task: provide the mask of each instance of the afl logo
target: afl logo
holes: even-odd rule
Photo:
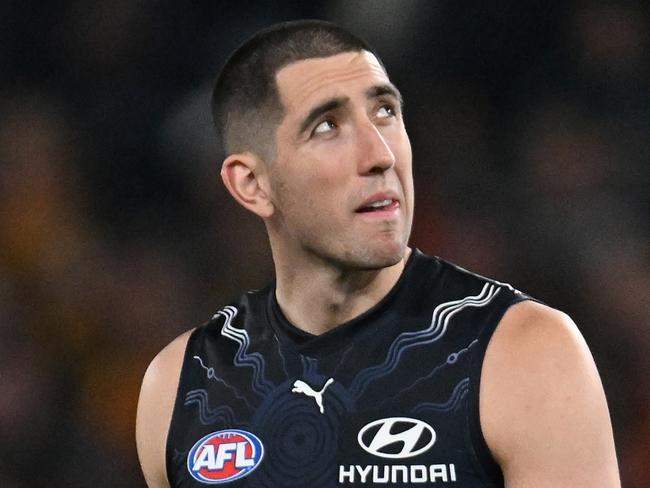
[[[416,456],[426,451],[434,444],[436,437],[434,429],[423,421],[404,417],[393,417],[373,421],[362,428],[358,435],[358,443],[363,449],[373,455],[385,458],[407,458]]]
[[[196,442],[190,451],[187,458],[187,467],[193,478],[201,482],[209,484],[216,484],[227,483],[244,477],[251,473],[262,461],[264,450],[263,446],[259,438],[252,434],[242,430],[230,429],[211,433]]]

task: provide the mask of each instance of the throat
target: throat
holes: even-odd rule
[[[404,268],[405,258],[395,265],[377,270],[357,270],[353,273],[335,275],[326,273],[313,273],[301,275],[293,274],[292,279],[283,279],[279,272],[276,290],[276,300],[282,312],[288,321],[297,328],[313,335],[321,335],[357,317],[372,308],[384,298],[396,283]]]
[[[338,326],[355,318],[376,304],[380,300],[364,288],[345,292],[329,290],[329,293],[313,284],[303,288],[298,292],[283,298],[280,290],[276,290],[276,297],[278,304],[289,322],[299,329],[314,335],[320,335],[334,329]]]

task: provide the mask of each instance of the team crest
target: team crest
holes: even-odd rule
[[[187,458],[187,467],[193,478],[201,482],[209,484],[219,484],[226,483],[248,476],[261,462],[264,454],[264,450],[261,440],[252,433],[236,429],[228,429],[209,434],[197,441],[190,451]]]

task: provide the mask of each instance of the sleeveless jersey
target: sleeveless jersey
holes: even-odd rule
[[[168,478],[172,487],[199,488],[213,483],[236,487],[324,488],[366,486],[410,487],[415,486],[487,487],[503,486],[502,473],[490,454],[479,425],[479,392],[482,361],[491,336],[508,307],[529,297],[504,284],[478,276],[441,259],[427,256],[414,249],[397,284],[378,304],[360,316],[318,337],[304,332],[289,323],[276,303],[274,286],[244,294],[238,302],[225,307],[189,337],[166,447]]]

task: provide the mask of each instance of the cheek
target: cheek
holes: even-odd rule
[[[287,218],[291,215],[302,220],[307,219],[321,218],[325,216],[321,211],[326,208],[330,208],[330,214],[333,205],[339,206],[337,202],[341,200],[340,190],[333,175],[327,174],[322,171],[317,171],[306,164],[301,172],[286,172],[281,176],[274,178],[273,187],[274,199],[280,212],[284,213]]]
[[[411,212],[414,204],[414,187],[412,171],[412,153],[409,139],[404,131],[401,136],[394,141],[395,144],[393,148],[397,163],[395,169],[401,184],[404,195],[407,200]]]
[[[400,159],[410,167],[412,159],[412,152],[411,147],[410,140],[406,132],[403,127],[402,127],[396,137],[395,143],[400,156]]]
[[[391,149],[392,150],[396,160],[396,169],[400,175],[404,177],[410,175],[412,170],[412,153],[409,139],[405,132],[401,132],[389,141]]]
[[[296,193],[304,195],[316,195],[322,198],[336,192],[340,192],[344,186],[344,170],[340,161],[344,160],[336,150],[331,148],[321,148],[317,151],[310,151],[293,155],[291,166],[287,170],[284,176],[288,186],[292,187]]]

